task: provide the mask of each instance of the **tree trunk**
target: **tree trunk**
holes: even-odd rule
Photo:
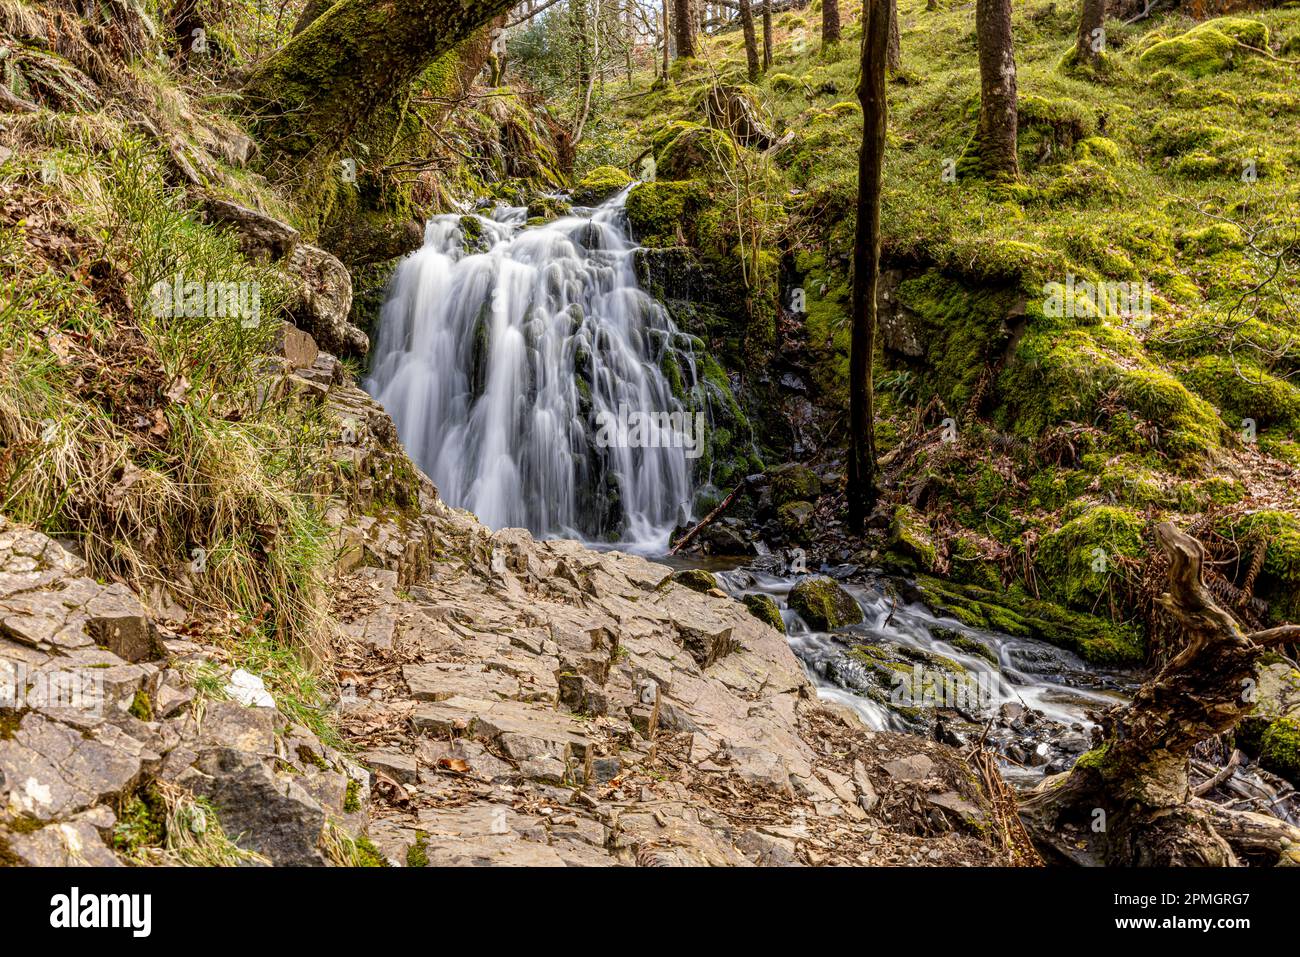
[[[1270,853],[1275,864],[1283,840],[1300,841],[1300,830],[1279,821],[1265,828],[1256,817],[1190,797],[1187,774],[1188,755],[1199,742],[1231,731],[1252,708],[1257,661],[1268,645],[1288,640],[1289,628],[1247,635],[1217,603],[1203,582],[1204,552],[1199,542],[1166,522],[1157,527],[1157,539],[1169,562],[1169,589],[1158,602],[1185,637],[1185,645],[1155,676],[1140,687],[1130,704],[1113,709],[1103,719],[1104,745],[1080,758],[1069,773],[1044,780],[1021,805],[1021,815],[1034,842],[1051,857],[1078,863],[1134,866],[1227,865],[1238,863],[1233,850],[1256,859]]]
[[[890,24],[890,0],[864,0],[861,75],[858,92],[863,114],[863,136],[859,159],[857,219],[853,251],[852,316],[850,363],[850,459],[847,491],[850,527],[860,533],[876,497],[876,459],[874,439],[874,405],[873,366],[877,321],[877,286],[879,271],[881,184],[887,125],[886,63]]]
[[[1019,174],[1016,149],[1018,117],[1017,111],[1016,68],[1013,49],[1010,0],[977,0],[976,27],[981,85],[981,105],[976,135],[978,152],[986,175],[992,178],[1017,179]]]
[[[890,0],[890,33],[887,57],[887,66],[890,72],[895,72],[901,68],[901,46],[897,7],[897,0]]]
[[[669,78],[670,48],[671,44],[670,5],[669,0],[664,0],[662,14],[663,41],[662,60],[662,73],[665,85]]]
[[[694,20],[692,13],[690,0],[674,0],[673,19],[676,32],[677,58],[693,58],[696,54],[695,47]]]
[[[823,0],[822,13],[822,42],[824,47],[839,41],[841,36],[841,30],[838,0]]]
[[[772,17],[771,0],[765,0],[762,12],[763,42],[763,71],[771,69],[772,59],[773,37],[772,32],[773,28]]]
[[[309,187],[314,177],[322,177],[362,123],[396,103],[427,66],[512,6],[512,0],[483,0],[470,6],[459,0],[341,0],[256,68],[243,88],[244,103],[253,116],[253,129],[261,144],[264,163],[283,178],[297,178],[300,185]]]
[[[1082,0],[1078,34],[1076,46],[1076,58],[1079,64],[1094,66],[1100,62],[1105,46],[1104,22],[1106,15],[1106,0]]]
[[[761,71],[753,18],[750,0],[739,0],[739,9],[747,61],[749,79],[754,82],[759,78]]]

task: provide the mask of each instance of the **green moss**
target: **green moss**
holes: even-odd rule
[[[128,799],[117,814],[117,821],[113,828],[113,844],[116,849],[130,857],[145,847],[158,847],[162,844],[166,835],[166,807],[158,796],[149,790],[142,790]]]
[[[790,541],[801,544],[808,544],[810,537],[815,530],[813,524],[815,509],[811,502],[796,500],[782,504],[777,510],[777,520],[782,532]]]
[[[701,569],[688,569],[675,572],[672,576],[672,580],[692,590],[702,593],[717,589],[718,585],[717,579],[713,574]]]
[[[773,504],[778,507],[792,501],[810,501],[818,497],[822,491],[821,481],[812,469],[799,463],[787,463],[768,470],[767,475],[771,485]]]
[[[421,833],[417,835],[415,843],[408,850],[406,860],[406,866],[416,868],[423,868],[429,866],[429,860],[427,850],[427,836]]]
[[[767,83],[773,91],[781,93],[789,93],[799,88],[799,81],[788,73],[776,72],[769,75]]]
[[[929,524],[921,514],[910,505],[900,504],[895,507],[890,530],[891,546],[917,562],[925,571],[933,571],[937,563],[938,553]]]
[[[361,809],[360,796],[360,785],[358,781],[353,778],[349,777],[346,787],[345,797],[343,807],[344,812],[349,814],[355,813]]]
[[[1038,581],[1043,590],[1068,606],[1091,610],[1115,589],[1117,581],[1122,581],[1122,559],[1141,559],[1146,553],[1144,538],[1145,521],[1136,511],[1116,506],[1095,506],[1041,538],[1035,557]]]
[[[811,628],[821,631],[830,631],[863,621],[862,610],[855,599],[832,579],[825,577],[808,577],[800,580],[791,590],[788,600],[789,607],[800,615]]]
[[[388,867],[389,865],[385,857],[368,837],[362,836],[355,841],[355,851],[357,866],[364,867]]]
[[[1227,420],[1235,424],[1247,418],[1254,420],[1260,429],[1275,425],[1293,428],[1300,424],[1300,388],[1288,381],[1274,376],[1248,362],[1236,361],[1224,356],[1202,356],[1181,369],[1180,376],[1188,386],[1209,399],[1224,412]]]
[[[735,166],[737,158],[737,145],[728,133],[710,127],[692,123],[674,123],[675,134],[669,137],[655,137],[657,175],[669,180],[682,180],[701,175],[710,178]]]
[[[1248,55],[1248,51],[1241,49],[1241,44],[1266,49],[1268,42],[1268,29],[1263,23],[1241,18],[1220,18],[1196,26],[1180,36],[1155,43],[1140,55],[1139,62],[1146,68],[1169,67],[1177,69],[1193,77],[1209,76],[1229,68],[1236,59]]]
[[[1255,595],[1270,603],[1270,619],[1276,622],[1300,622],[1300,518],[1294,512],[1274,509],[1260,509],[1249,514],[1223,519],[1218,526],[1220,532],[1238,541],[1247,541],[1257,537],[1266,541],[1265,561],[1255,588]]]
[[[153,721],[153,716],[152,704],[148,694],[142,689],[137,691],[133,697],[128,713],[142,721]]]
[[[622,170],[611,166],[599,166],[588,172],[580,181],[573,191],[573,202],[585,206],[594,206],[606,201],[633,182],[632,177]]]
[[[665,247],[677,245],[694,234],[694,225],[700,212],[710,201],[704,185],[695,180],[657,180],[652,182],[643,182],[634,187],[627,198],[626,209],[633,235],[642,246]]]
[[[1184,248],[1205,255],[1213,255],[1230,250],[1239,250],[1244,246],[1245,238],[1240,228],[1233,223],[1215,223],[1204,227],[1188,231],[1179,238]]]
[[[742,597],[742,601],[753,616],[781,632],[785,633],[785,625],[779,607],[773,598],[764,594],[749,594]]]
[[[1271,723],[1264,731],[1260,740],[1259,760],[1263,767],[1280,775],[1295,784],[1300,783],[1300,718],[1292,717],[1285,717]]]

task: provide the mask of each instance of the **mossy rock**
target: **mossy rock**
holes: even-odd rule
[[[938,553],[928,521],[911,505],[901,504],[896,506],[890,528],[890,547],[915,561],[926,571],[933,571],[937,565]]]
[[[799,88],[799,81],[794,77],[787,73],[777,72],[770,75],[768,79],[769,84],[772,90],[776,92],[785,93],[791,92]]]
[[[679,125],[676,135],[666,142],[656,154],[656,166],[657,176],[671,180],[688,179],[700,175],[710,178],[719,173],[734,167],[737,159],[737,145],[728,133],[704,125],[684,123]]]
[[[777,509],[777,520],[783,534],[792,542],[806,544],[811,539],[814,525],[815,507],[811,502],[796,500],[784,504]]]
[[[811,628],[820,631],[829,631],[863,622],[862,609],[854,598],[835,581],[823,576],[802,578],[791,590],[788,600],[789,607],[798,613]]]
[[[1285,717],[1274,722],[1265,729],[1260,739],[1259,758],[1261,766],[1300,786],[1300,717]]]
[[[718,583],[716,578],[713,574],[701,569],[686,569],[672,574],[672,581],[698,592],[705,593],[718,588]]]
[[[623,170],[610,166],[599,166],[588,172],[579,182],[572,193],[574,203],[583,206],[595,206],[608,200],[633,182],[632,177]]]
[[[669,247],[681,244],[683,240],[689,242],[699,213],[709,202],[708,190],[697,180],[657,180],[638,184],[632,189],[627,198],[626,211],[633,236],[637,242],[648,247]]]
[[[1121,573],[1118,563],[1121,558],[1140,559],[1147,553],[1144,538],[1145,520],[1134,510],[1117,506],[1095,506],[1041,538],[1035,557],[1036,576],[1042,588],[1068,606],[1090,610],[1113,589]]]
[[[1193,77],[1209,76],[1228,68],[1236,57],[1241,44],[1261,49],[1268,49],[1268,29],[1263,23],[1242,18],[1225,17],[1198,25],[1180,36],[1158,42],[1141,54],[1139,61],[1142,66],[1149,68],[1168,67],[1177,69]],[[1245,56],[1249,51],[1242,50],[1240,55]]]
[[[1243,249],[1245,242],[1245,237],[1240,227],[1232,223],[1216,223],[1183,233],[1178,242],[1185,250],[1205,255],[1215,255],[1227,251]]]
[[[822,485],[820,480],[810,467],[797,463],[788,463],[769,469],[767,475],[771,484],[773,504],[779,507],[793,501],[810,501],[818,497],[822,491]]]
[[[749,594],[742,597],[742,601],[753,616],[781,632],[785,633],[785,625],[779,607],[773,598],[765,594]]]
[[[1235,423],[1251,418],[1261,429],[1276,425],[1294,429],[1300,422],[1300,388],[1288,381],[1276,377],[1245,360],[1234,360],[1225,356],[1211,356],[1207,355],[1194,360],[1180,373],[1180,377],[1187,385],[1226,413],[1225,418]]]

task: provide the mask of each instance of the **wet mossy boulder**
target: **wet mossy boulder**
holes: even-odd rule
[[[701,569],[686,569],[672,574],[672,580],[686,587],[698,592],[707,593],[718,588],[718,583],[716,578],[713,574]]]
[[[1300,781],[1300,717],[1287,717],[1275,721],[1264,730],[1260,742],[1259,758],[1261,766],[1285,778],[1295,784]]]
[[[1165,67],[1175,68],[1193,77],[1202,77],[1212,75],[1228,68],[1236,57],[1249,55],[1249,51],[1242,49],[1243,45],[1260,49],[1268,49],[1268,29],[1263,23],[1243,18],[1224,17],[1201,24],[1176,37],[1155,43],[1138,57],[1141,65],[1150,69]]]
[[[709,195],[703,184],[695,180],[659,180],[637,184],[629,194],[626,204],[626,211],[634,239],[643,246],[658,248],[677,246],[690,242],[698,214],[709,204]]]
[[[829,631],[859,623],[863,620],[863,613],[857,601],[834,580],[823,576],[802,578],[791,590],[788,600],[789,607],[798,613],[811,628],[820,631]]]
[[[573,191],[573,203],[584,206],[595,206],[608,200],[633,182],[632,177],[622,170],[611,166],[599,166],[588,172],[580,181]]]
[[[818,497],[822,491],[822,485],[820,480],[810,467],[799,463],[787,463],[770,469],[767,473],[771,486],[773,504],[779,507],[793,501],[810,501]]]
[[[785,633],[785,625],[779,607],[773,598],[765,594],[750,594],[743,596],[742,600],[749,612],[756,618],[768,624],[780,632]]]

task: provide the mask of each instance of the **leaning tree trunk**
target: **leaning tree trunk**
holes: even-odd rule
[[[838,0],[823,0],[822,11],[822,41],[824,47],[839,41],[841,36],[841,27]]]
[[[754,82],[759,78],[761,71],[754,24],[750,0],[738,0],[739,14],[741,20],[744,43],[746,53],[749,79]]]
[[[673,0],[673,18],[676,34],[677,58],[693,58],[696,53],[695,48],[694,19],[692,15],[690,0]]]
[[[890,0],[864,0],[861,70],[858,93],[864,120],[862,144],[859,157],[858,204],[853,257],[853,275],[851,299],[852,321],[850,351],[850,457],[847,494],[851,529],[860,533],[876,497],[876,462],[874,438],[874,389],[872,371],[877,322],[877,288],[879,271],[881,187],[887,125],[886,64],[890,24]]]
[[[762,58],[764,71],[770,69],[772,64],[773,34],[772,11],[772,0],[764,0],[762,11],[763,49]]]
[[[1106,15],[1106,0],[1082,0],[1078,34],[1076,45],[1076,59],[1079,64],[1095,67],[1100,61],[1105,48],[1105,40],[1104,23]]]
[[[1166,522],[1157,527],[1157,538],[1169,562],[1169,589],[1158,601],[1185,637],[1183,648],[1125,705],[1112,710],[1103,718],[1104,744],[1080,758],[1069,773],[1044,780],[1021,805],[1021,817],[1038,848],[1055,859],[1078,863],[1120,865],[1229,865],[1237,863],[1235,851],[1257,857],[1266,847],[1276,861],[1284,840],[1300,842],[1300,828],[1220,807],[1190,796],[1187,773],[1189,754],[1198,743],[1229,731],[1252,709],[1256,661],[1269,645],[1295,639],[1300,629],[1292,626],[1247,635],[1211,595],[1202,578],[1204,552],[1199,542]]]
[[[976,137],[976,147],[986,176],[991,178],[1016,179],[1019,175],[1016,149],[1018,117],[1017,109],[1016,71],[1013,49],[1010,0],[976,0],[976,26],[981,84],[981,102]]]
[[[365,121],[398,101],[427,66],[512,6],[512,0],[481,0],[473,4],[450,0],[340,0],[261,64],[248,79],[243,90],[244,103],[253,115],[253,128],[262,148],[263,162],[285,179],[296,177],[301,185],[324,174]]]

